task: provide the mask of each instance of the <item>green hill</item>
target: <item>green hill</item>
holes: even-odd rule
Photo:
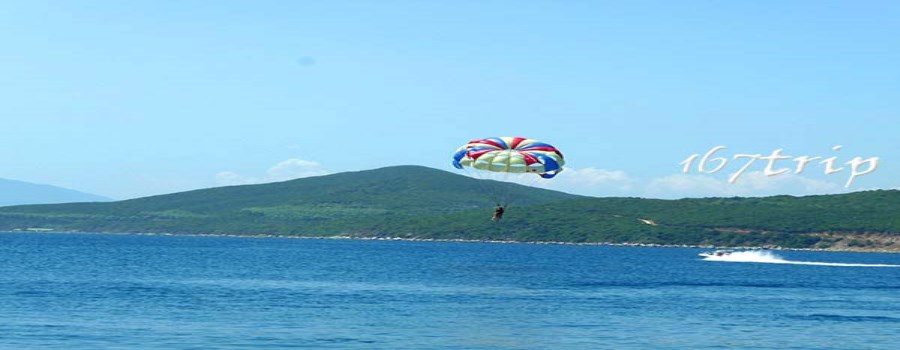
[[[374,231],[381,223],[401,220],[408,217],[440,215],[469,210],[489,211],[495,204],[485,191],[505,194],[516,198],[516,205],[527,206],[573,199],[579,196],[507,183],[481,181],[444,171],[416,166],[398,166],[366,171],[350,172],[267,184],[221,187],[107,203],[84,203],[17,206],[0,208],[0,229],[19,229],[31,227],[98,232],[152,232],[230,234],[329,235]]]
[[[250,234],[322,236],[389,237],[433,239],[486,239],[490,240],[712,245],[727,246],[779,246],[783,247],[875,250],[900,250],[900,191],[870,191],[847,194],[803,197],[779,196],[760,198],[715,198],[668,200],[629,198],[592,198],[498,182],[486,182],[439,170],[415,166],[399,166],[366,171],[352,172],[266,184],[214,188],[115,202],[17,206],[0,208],[0,230],[39,228],[68,231],[103,232],[149,232],[185,234]],[[499,225],[489,221],[494,202],[488,194],[501,192],[517,200]]]

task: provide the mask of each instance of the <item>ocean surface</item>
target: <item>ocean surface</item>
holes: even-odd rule
[[[0,349],[255,349],[260,348],[375,349],[900,349],[900,254],[848,253],[789,251],[743,253],[730,261],[709,261],[697,255],[702,249],[519,244],[172,236],[0,233]]]

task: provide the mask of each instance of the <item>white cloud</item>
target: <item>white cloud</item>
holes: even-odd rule
[[[578,169],[567,167],[553,179],[547,180],[533,174],[522,174],[515,182],[526,185],[571,193],[576,194],[594,196],[625,195],[629,191],[633,189],[635,181],[629,177],[626,172],[619,170],[610,170],[591,167]]]
[[[633,184],[633,180],[629,178],[626,172],[619,170],[612,170],[600,169],[591,167],[580,169],[566,168],[564,176],[559,179],[562,183],[566,183],[587,188],[604,188],[624,190],[630,190]]]
[[[808,195],[847,192],[845,188],[836,183],[814,179],[794,174],[784,174],[773,176],[766,176],[762,172],[756,171],[744,174],[734,183],[729,183],[727,179],[704,175],[677,174],[651,180],[644,189],[644,196],[656,198],[712,197],[786,195]]]
[[[272,181],[282,181],[300,178],[325,175],[329,174],[318,162],[298,159],[288,159],[277,164],[268,169],[267,174],[268,179]]]
[[[219,185],[227,186],[230,185],[241,185],[285,181],[300,178],[325,175],[330,174],[318,162],[293,158],[278,163],[269,168],[263,177],[245,176],[234,172],[228,171],[219,172],[215,176],[215,182]]]

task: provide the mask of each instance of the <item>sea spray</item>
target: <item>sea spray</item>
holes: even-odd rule
[[[770,251],[758,250],[752,251],[739,251],[719,256],[714,255],[705,257],[704,260],[711,261],[736,262],[768,263],[777,264],[813,265],[818,266],[831,266],[854,267],[900,267],[900,265],[884,264],[841,263],[827,262],[799,261],[786,260],[780,256],[775,254]]]

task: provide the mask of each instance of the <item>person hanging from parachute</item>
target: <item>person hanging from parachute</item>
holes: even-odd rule
[[[505,211],[505,207],[500,204],[497,204],[496,208],[495,208],[493,216],[491,220],[495,222],[499,221],[502,217]]]
[[[453,166],[458,169],[471,170],[475,173],[487,172],[492,173],[510,173],[517,174],[530,173],[535,174],[544,179],[551,179],[561,172],[565,163],[562,153],[552,145],[537,140],[520,137],[493,137],[484,139],[474,140],[457,149],[453,156]],[[491,221],[499,221],[506,210],[507,203],[498,199],[498,203]]]

